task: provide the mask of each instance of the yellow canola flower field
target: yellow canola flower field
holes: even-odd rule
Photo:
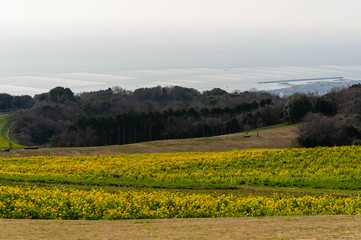
[[[0,158],[0,179],[31,181],[109,185],[183,188],[237,188],[243,185],[254,185],[300,187],[317,188],[352,189],[361,189],[361,146],[347,146],[345,147],[328,147],[307,149],[303,148],[295,149],[258,149],[236,150],[223,152],[181,153],[170,153],[119,155],[85,156],[52,156]]]
[[[88,191],[61,187],[34,187],[24,186],[20,187],[0,186],[0,218],[68,219],[132,219],[157,218],[226,217],[259,216],[299,215],[334,214],[361,214],[361,196],[334,196],[330,195],[314,196],[296,196],[281,194],[273,194],[269,196],[239,196],[231,194],[223,195],[218,195],[203,193],[184,193],[165,190],[154,190],[149,192],[137,191],[118,191],[110,193],[100,189]]]

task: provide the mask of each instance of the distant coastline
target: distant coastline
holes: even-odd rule
[[[343,77],[325,77],[323,78],[316,78],[300,79],[283,80],[270,81],[266,81],[258,82],[258,84],[262,84],[277,83],[283,83],[292,82],[307,81],[311,81],[328,80],[343,80]]]

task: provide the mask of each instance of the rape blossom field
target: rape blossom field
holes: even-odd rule
[[[0,218],[73,219],[85,219],[90,220],[109,219],[182,218],[220,217],[286,216],[301,215],[335,215],[344,214],[353,215],[361,213],[361,196],[353,190],[361,189],[361,146],[303,149],[273,149],[237,150],[222,152],[194,153],[172,153],[117,155],[50,157],[22,157],[0,158]],[[262,188],[268,191],[242,191],[250,188]],[[289,188],[297,189],[296,193],[289,192]],[[323,190],[334,191],[324,195]]]
[[[221,195],[171,192],[155,190],[150,192],[134,191],[118,191],[111,193],[104,192],[103,189],[88,191],[59,187],[44,188],[34,187],[16,187],[2,186],[0,190],[0,218],[22,218],[51,219],[80,219],[93,220],[104,219],[108,220],[123,219],[178,218],[223,217],[248,217],[271,216],[310,215],[361,214],[361,196],[336,197],[331,195],[315,196],[295,196],[275,193],[269,196],[250,195],[246,196],[238,196],[233,194]]]
[[[361,147],[355,146],[347,146],[349,147],[281,149],[251,149],[220,152],[136,154],[89,156],[52,156],[18,157],[0,158],[0,179],[7,180],[28,181],[56,183],[150,187],[176,188],[223,189],[241,188],[245,185],[252,186],[270,186],[311,188],[348,189],[361,189]]]

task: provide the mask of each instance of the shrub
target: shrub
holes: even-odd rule
[[[304,147],[327,146],[334,146],[351,145],[357,139],[361,139],[361,134],[359,129],[352,124],[350,119],[344,119],[338,116],[333,117],[329,117],[318,114],[310,114],[305,117],[305,121],[298,127],[299,135],[297,140],[300,145]]]

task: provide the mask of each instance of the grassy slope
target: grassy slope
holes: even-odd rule
[[[0,115],[0,148],[9,148],[9,144],[7,136],[7,132],[8,130],[5,126],[8,115],[4,114],[6,115]],[[24,146],[16,144],[13,144],[12,148],[23,148]]]
[[[130,235],[134,239],[148,239],[171,238],[189,238],[208,239],[210,235],[220,239],[260,239],[307,238],[311,237],[316,238],[360,238],[361,234],[359,228],[360,218],[353,216],[300,216],[296,217],[237,218],[201,219],[174,219],[115,221],[69,221],[39,220],[0,220],[0,238],[15,239],[38,239],[42,238],[65,239],[91,238],[95,236],[107,238],[127,239]],[[295,125],[261,130],[260,137],[256,137],[256,132],[250,132],[251,138],[243,139],[243,133],[211,138],[160,141],[127,145],[92,148],[68,148],[44,149],[28,151],[22,150],[15,150],[10,153],[0,153],[0,156],[13,155],[68,155],[81,154],[85,155],[127,153],[186,151],[208,151],[225,150],[237,148],[276,148],[296,146],[294,140],[297,134]],[[282,192],[291,190],[298,192],[300,189],[278,188],[271,189]],[[253,188],[249,191],[269,192],[271,188],[266,188],[257,190]],[[217,190],[223,194],[227,191],[241,191],[239,190]],[[317,189],[316,194],[325,190]],[[7,185],[4,181],[1,185]],[[12,184],[22,184],[20,183],[8,183]],[[82,188],[87,186],[77,186]]]
[[[110,154],[133,153],[147,153],[170,152],[194,152],[221,151],[235,149],[258,148],[288,148],[297,146],[295,140],[297,136],[297,127],[294,125],[276,125],[278,126],[269,127],[261,129],[257,137],[257,131],[250,131],[248,134],[252,137],[248,138],[244,137],[245,133],[238,133],[213,137],[204,138],[182,139],[178,140],[174,139],[148,142],[132,144],[97,147],[56,148],[43,148],[36,150],[16,150],[9,152],[0,153],[0,156],[20,156],[43,155],[61,156],[68,155],[95,155]]]

